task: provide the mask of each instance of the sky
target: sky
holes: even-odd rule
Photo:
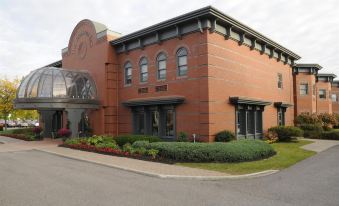
[[[297,63],[319,63],[323,68],[320,73],[334,73],[339,77],[339,42],[337,38],[339,34],[339,0],[295,0],[291,1],[283,0],[170,0],[163,1],[155,0],[118,0],[24,0],[0,0],[0,78],[6,77],[10,79],[17,78],[27,75],[30,71],[61,59],[61,49],[67,47],[72,30],[81,19],[90,19],[105,24],[109,29],[120,33],[124,35],[191,11],[210,5],[268,37],[302,57]]]

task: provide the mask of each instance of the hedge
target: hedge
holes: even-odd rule
[[[321,139],[332,140],[339,140],[339,131],[327,131],[329,132],[325,132],[321,133],[320,137]]]
[[[139,135],[133,135],[129,134],[127,135],[121,135],[114,137],[114,139],[119,146],[121,147],[127,143],[133,144],[134,142],[139,141],[157,142],[160,142],[161,140],[160,138],[155,136]]]
[[[159,156],[163,158],[178,162],[237,162],[252,161],[267,158],[276,154],[272,146],[262,141],[258,140],[240,140],[226,143],[221,143],[217,142],[213,143],[201,143],[179,142],[158,142],[150,143],[138,141],[133,144],[133,147],[144,147],[148,149],[155,149],[159,151]]]

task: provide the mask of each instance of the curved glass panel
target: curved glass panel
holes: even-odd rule
[[[88,73],[82,71],[78,71],[66,70],[61,68],[49,67],[39,69],[32,72],[23,79],[18,89],[17,98],[64,98],[87,99],[97,99],[97,94],[96,87],[94,81]]]

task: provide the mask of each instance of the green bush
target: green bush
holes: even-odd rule
[[[33,135],[33,131],[32,128],[22,128],[18,129],[12,129],[11,132],[13,134],[26,134]]]
[[[304,137],[307,138],[319,138],[322,132],[324,131],[322,125],[320,124],[304,124],[299,126],[304,132]]]
[[[225,130],[223,131],[222,131],[216,134],[215,137],[215,141],[218,142],[228,142],[232,140],[235,140],[235,135],[234,133],[230,131]]]
[[[296,126],[307,124],[322,124],[322,120],[319,118],[317,114],[303,113],[300,114],[296,117],[294,121]]]
[[[132,147],[137,148],[143,148],[141,147],[146,148],[149,146],[149,143],[150,145],[149,141],[135,141],[132,145]]]
[[[146,154],[152,157],[152,159],[155,159],[159,152],[159,150],[153,149],[148,149],[150,150],[146,150]]]
[[[234,141],[227,143],[201,143],[179,142],[155,142],[148,145],[146,149],[154,149],[159,151],[158,155],[163,158],[175,161],[186,162],[237,162],[250,161],[262,159],[267,158],[275,154],[274,149],[268,144],[262,141],[256,140],[240,140],[238,141]]]
[[[303,136],[303,130],[300,129],[300,128],[292,126],[278,126],[274,127],[270,127],[268,131],[272,132],[276,132],[276,133],[278,136],[279,141],[290,141],[295,137],[299,137]]]
[[[121,147],[127,143],[133,144],[134,142],[138,141],[142,141],[157,142],[161,141],[161,139],[160,138],[155,136],[139,135],[118,135],[120,136],[116,136],[114,139],[119,146]]]
[[[175,141],[180,142],[188,142],[189,141],[187,133],[183,132],[179,132],[177,138],[177,140]]]
[[[327,131],[329,132],[325,132],[321,133],[320,137],[321,139],[332,140],[339,140],[339,131]]]

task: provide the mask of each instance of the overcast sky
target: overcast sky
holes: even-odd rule
[[[103,23],[111,30],[126,34],[208,5],[213,6],[296,53],[302,57],[297,63],[317,63],[323,66],[322,72],[339,74],[339,0],[295,0],[291,1],[283,0],[188,0],[142,0],[138,1],[132,0],[117,1],[113,0],[81,0],[77,1],[67,0],[52,0],[48,1],[42,0],[27,0],[23,1],[11,0],[0,0],[0,78],[4,76],[10,78],[21,77],[28,74],[31,70],[61,59],[61,49],[67,46],[72,30],[79,21],[86,18]]]

